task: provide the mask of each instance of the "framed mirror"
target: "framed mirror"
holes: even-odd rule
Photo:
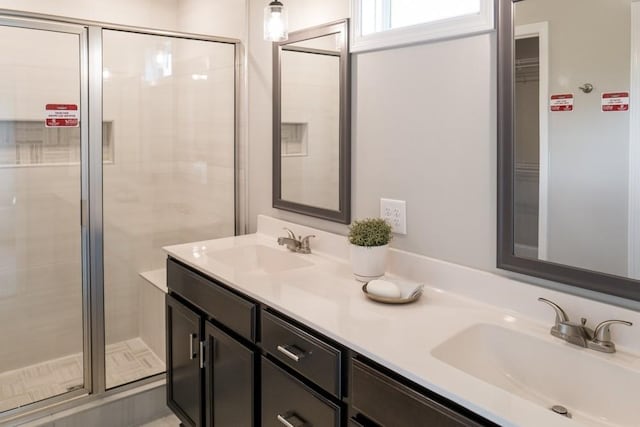
[[[640,103],[640,39],[640,2],[632,0],[525,0],[521,1],[499,0],[498,25],[498,147],[499,151],[498,170],[498,267],[633,300],[640,300]]]
[[[350,223],[351,152],[350,135],[350,76],[348,20],[328,24],[290,33],[287,41],[273,44],[273,207],[343,223]]]

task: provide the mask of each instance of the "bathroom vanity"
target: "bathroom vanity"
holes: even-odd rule
[[[424,295],[419,301],[403,306],[382,305],[366,298],[350,270],[346,238],[267,217],[258,217],[258,233],[168,247],[167,346],[168,404],[186,426],[405,426],[409,425],[592,426],[636,426],[638,415],[635,398],[640,387],[638,335],[636,326],[613,329],[618,352],[609,354],[571,345],[549,334],[554,322],[554,311],[536,299],[540,296],[560,304],[571,319],[584,315],[589,327],[612,317],[640,323],[640,313],[533,286],[504,277],[392,249],[388,273],[425,284]],[[276,243],[285,226],[302,235],[315,234],[311,254],[292,253]],[[565,407],[572,419],[550,410],[556,405]],[[592,377],[599,377],[599,387],[589,387]]]
[[[402,426],[413,425],[466,426],[495,425],[487,420],[385,368],[308,326],[285,315],[264,301],[257,301],[171,257],[167,261],[169,293],[167,297],[167,403],[185,426],[249,426],[260,425],[266,427],[337,426]]]

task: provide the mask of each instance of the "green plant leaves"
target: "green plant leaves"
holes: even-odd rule
[[[349,228],[349,233],[348,238],[351,244],[368,247],[377,246],[382,246],[388,244],[392,238],[392,228],[390,224],[383,219],[379,218],[366,218],[366,219],[354,221]]]

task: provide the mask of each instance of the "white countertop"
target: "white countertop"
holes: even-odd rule
[[[317,253],[306,255],[288,253],[293,257],[300,257],[314,264],[307,267],[270,274],[263,272],[242,273],[206,255],[212,252],[241,246],[262,245],[286,252],[285,247],[279,247],[271,234],[252,234],[173,246],[165,248],[169,255],[303,323],[338,342],[419,384],[501,425],[508,426],[577,426],[577,422],[559,416],[540,406],[459,370],[432,356],[431,351],[452,336],[478,323],[493,324],[530,333],[543,340],[555,340],[548,333],[549,324],[542,324],[513,311],[497,307],[427,285],[422,298],[417,303],[396,306],[376,303],[367,299],[361,290],[362,284],[354,279],[343,252],[338,251],[338,258],[319,253],[327,243],[318,244]]]

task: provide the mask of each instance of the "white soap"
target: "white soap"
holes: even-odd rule
[[[373,280],[368,282],[366,290],[369,293],[377,296],[391,298],[401,298],[401,290],[395,283],[384,280]]]

